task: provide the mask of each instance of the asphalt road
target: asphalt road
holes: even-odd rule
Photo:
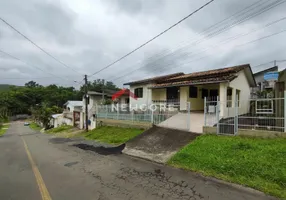
[[[123,154],[113,154],[107,155],[102,151],[95,152],[81,149],[72,145],[80,141],[72,141],[52,138],[51,136],[35,132],[23,126],[23,123],[13,123],[4,136],[0,138],[0,200],[7,200],[80,200],[125,200],[132,199],[136,200],[171,199],[182,199],[199,200],[203,199],[220,200],[263,200],[274,199],[261,193],[242,188],[236,187],[203,177],[194,173],[180,170],[127,156]]]

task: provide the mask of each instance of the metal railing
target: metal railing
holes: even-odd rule
[[[205,99],[205,103],[204,115],[205,119],[204,126],[217,127],[217,133],[224,134],[235,134],[241,129],[262,130],[266,131],[270,131],[285,132],[286,125],[285,124],[285,105],[286,103],[284,98],[259,98],[243,100],[238,100],[238,97],[229,104],[229,101],[225,101],[209,100]]]
[[[179,109],[175,108],[173,107],[175,106],[165,106],[166,110],[161,110],[162,106],[158,104],[151,104],[149,105],[145,105],[143,109],[133,109],[129,107],[124,107],[124,109],[118,105],[100,105],[96,106],[96,117],[98,118],[105,119],[122,120],[126,120],[134,122],[149,122],[153,124],[158,125],[167,120],[173,116],[179,113]],[[170,122],[168,122],[164,124],[168,126]],[[177,105],[180,102],[176,102]]]

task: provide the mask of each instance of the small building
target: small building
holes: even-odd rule
[[[50,125],[54,127],[55,128],[61,126],[63,122],[63,114],[54,114],[51,116],[52,118],[50,121]]]

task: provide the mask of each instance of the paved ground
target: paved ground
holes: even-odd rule
[[[158,126],[168,128],[176,129],[181,130],[185,130],[190,131],[196,133],[201,133],[203,132],[204,120],[204,113],[202,112],[191,112],[190,114],[184,113],[179,113],[160,123]],[[189,124],[190,122],[190,126]]]
[[[126,154],[154,161],[160,163],[165,163],[178,151],[199,135],[191,132],[172,129],[154,126],[126,143],[126,146],[123,152]]]
[[[80,141],[73,141],[66,139],[53,139],[49,136],[31,131],[28,127],[24,127],[23,124],[12,124],[10,128],[4,136],[0,138],[0,200],[30,200],[47,199],[62,200],[66,199],[71,200],[124,200],[133,199],[137,200],[170,199],[185,199],[240,200],[244,199],[251,200],[264,200],[273,199],[260,193],[254,193],[204,178],[196,174],[133,158],[115,151],[105,151],[104,147],[84,148],[89,146],[82,144],[76,146],[72,145]],[[88,151],[80,149],[77,146],[82,148],[89,149]],[[30,154],[26,152],[25,143]],[[33,165],[33,169],[29,160],[31,158]]]

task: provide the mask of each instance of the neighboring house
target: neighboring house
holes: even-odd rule
[[[254,73],[254,76],[257,86],[252,88],[252,96],[253,98],[257,97],[257,92],[268,91],[273,91],[275,85],[273,81],[265,80],[265,74],[269,73],[270,72],[278,72],[278,66],[276,66]]]
[[[170,104],[176,102],[178,105],[181,111],[187,110],[187,102],[190,102],[191,107],[191,111],[204,111],[204,97],[211,99],[215,99],[219,98],[222,104],[220,110],[220,115],[223,117],[227,107],[234,107],[236,95],[240,101],[240,99],[248,100],[250,97],[251,87],[256,87],[256,84],[250,65],[248,64],[212,70],[187,74],[179,73],[162,76],[126,83],[123,85],[130,85],[130,91],[137,95],[138,100],[130,99],[130,103],[132,107],[136,104],[142,104],[163,103]],[[249,109],[248,103],[238,105],[245,108],[243,112],[247,113]]]
[[[79,121],[75,116],[79,115],[83,108],[83,101],[73,101],[69,100],[64,104],[65,110],[64,109],[62,123],[63,124],[74,126],[79,126]]]
[[[65,110],[70,111],[68,112],[78,111],[81,109],[82,109],[83,103],[83,101],[69,101],[71,100],[68,101],[64,104]]]
[[[119,91],[113,91],[109,90],[104,92],[88,91],[88,103],[87,101],[88,107],[88,118],[90,122],[90,127],[88,128],[92,129],[95,127],[94,120],[95,114],[96,116],[96,110],[99,108],[96,106],[102,106],[107,102],[105,101],[109,101],[114,104],[116,103],[123,104],[129,104],[129,90],[127,90],[114,101],[112,101],[112,95]],[[80,128],[84,128],[85,124],[85,102],[86,100],[84,96],[83,97],[83,105],[81,113],[81,117]]]
[[[50,125],[51,125],[55,128],[62,125],[63,121],[63,114],[54,114],[53,113],[52,118],[50,121]]]
[[[284,98],[284,93],[286,90],[286,69],[285,69],[281,71],[280,70],[278,80],[275,84],[275,97],[278,98]]]

